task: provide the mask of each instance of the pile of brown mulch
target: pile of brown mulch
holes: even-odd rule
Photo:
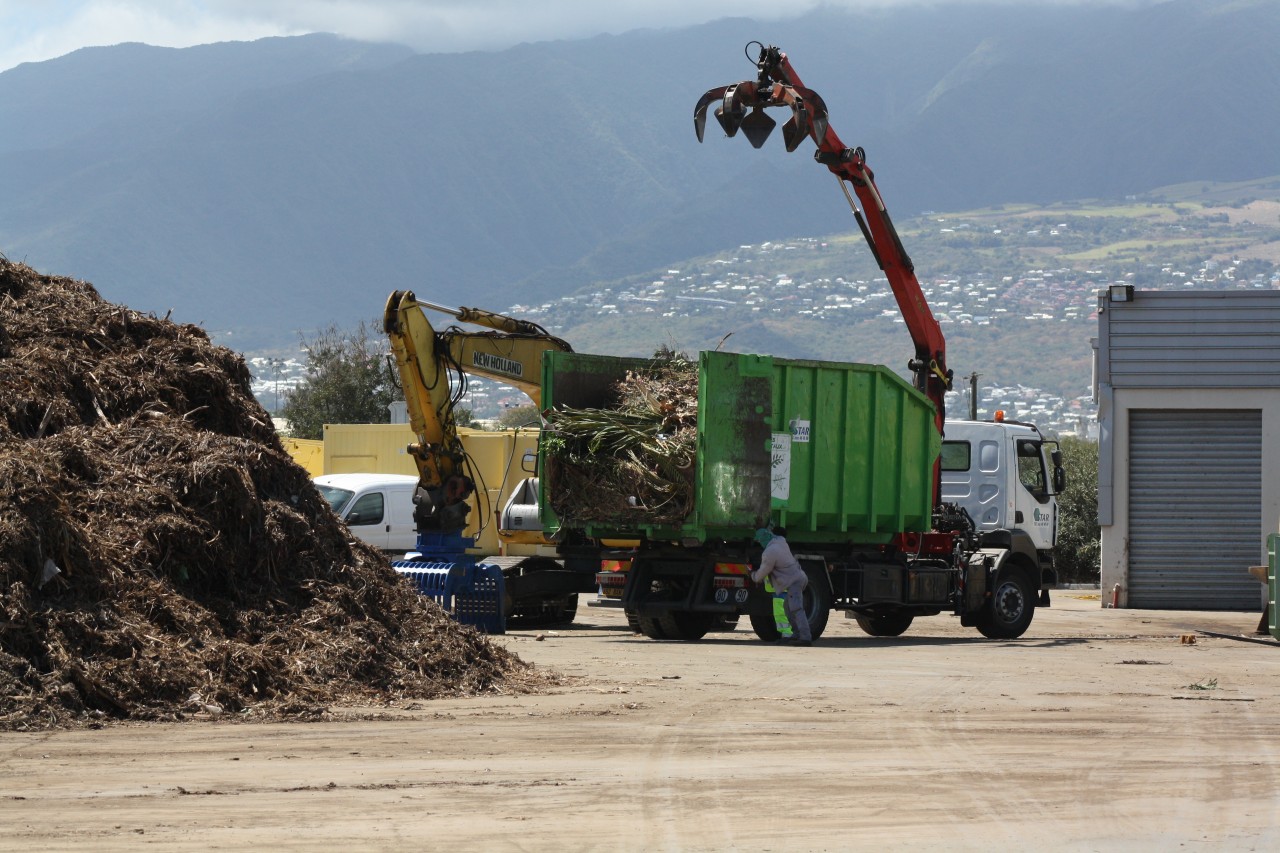
[[[203,330],[106,303],[88,283],[46,276],[0,256],[0,729],[27,729],[119,719],[181,719],[192,715],[253,718],[316,717],[332,704],[383,704],[398,700],[533,689],[543,677],[472,629],[460,625],[398,577],[383,557],[351,536],[280,444],[267,413],[251,395],[249,370],[239,355],[211,343]]]
[[[563,526],[601,524],[630,528],[642,525],[680,524],[693,510],[693,475],[697,444],[698,365],[677,353],[655,360],[643,369],[631,370],[611,389],[617,403],[607,408],[557,409],[547,412],[543,440],[550,471],[549,501]]]

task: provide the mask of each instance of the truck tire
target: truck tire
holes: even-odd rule
[[[660,640],[668,639],[663,622],[659,617],[645,616],[636,616],[636,626],[639,632],[649,639]]]
[[[817,641],[824,633],[831,612],[832,596],[829,579],[823,566],[806,562],[803,565],[809,580],[804,596],[804,605],[810,628],[812,638]]]
[[[1016,567],[1009,567],[1000,572],[994,585],[992,594],[978,618],[976,626],[982,635],[991,639],[1015,639],[1023,635],[1031,623],[1036,605],[1037,597],[1025,571]]]
[[[815,640],[821,637],[827,625],[831,609],[831,594],[830,585],[822,567],[805,565],[804,568],[809,579],[804,595],[804,608],[810,627],[811,637]],[[781,636],[774,621],[771,596],[761,591],[751,597],[749,616],[753,630],[760,639],[769,642],[777,641]]]
[[[643,632],[640,627],[639,618],[634,610],[626,609],[624,612],[629,629],[631,630],[633,634],[642,634]]]
[[[868,635],[876,637],[897,637],[904,633],[913,622],[914,614],[900,611],[880,614],[856,614],[855,620],[860,628]]]
[[[717,619],[717,614],[705,612],[689,611],[668,611],[661,619],[664,632],[668,638],[689,641],[696,641],[701,639],[711,630]]]
[[[695,641],[702,639],[712,628],[716,614],[702,612],[668,611],[658,616],[637,616],[637,622],[641,633],[648,638],[658,640],[672,640]]]
[[[762,590],[755,590],[750,598],[749,611],[748,615],[751,626],[754,632],[759,639],[766,642],[776,642],[781,636],[775,624],[772,606],[772,596]]]

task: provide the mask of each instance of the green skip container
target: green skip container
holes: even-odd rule
[[[714,539],[749,538],[762,519],[786,527],[791,542],[886,542],[896,533],[926,531],[931,523],[933,466],[941,445],[930,400],[885,366],[787,359],[736,353],[702,352],[698,361],[698,428],[696,461],[692,471],[694,498],[691,512],[680,522],[657,524],[620,522],[615,518],[576,521],[583,533],[593,538],[646,539],[694,544]],[[642,370],[653,364],[651,360],[550,351],[544,355],[542,385],[543,408],[606,409],[617,406],[616,386],[630,370]],[[541,509],[544,531],[558,531],[562,526],[551,507],[567,496],[558,494],[557,461],[543,445],[541,452]]]

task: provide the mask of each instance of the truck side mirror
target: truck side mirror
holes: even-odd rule
[[[521,463],[521,467],[524,472],[532,475],[536,475],[537,456],[535,451],[531,450],[526,450],[523,455]]]
[[[1063,456],[1060,449],[1054,449],[1051,454],[1051,458],[1054,466],[1053,473],[1053,489],[1055,494],[1060,494],[1066,489],[1066,474],[1063,465]]]

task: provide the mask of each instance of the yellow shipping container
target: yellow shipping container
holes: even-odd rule
[[[539,545],[501,543],[497,535],[498,519],[503,505],[520,482],[532,474],[525,470],[524,457],[536,455],[538,429],[505,430],[492,432],[461,428],[458,433],[472,462],[477,489],[465,534],[476,539],[476,552],[484,555],[521,556],[539,553]],[[325,424],[324,431],[322,473],[377,473],[417,475],[417,469],[406,448],[417,439],[408,424]],[[544,549],[545,553],[554,554],[554,549]]]
[[[324,474],[355,473],[375,473],[417,475],[418,471],[406,448],[417,439],[408,424],[324,424]]]
[[[311,477],[321,476],[324,472],[324,445],[322,441],[295,438],[282,436],[281,440],[286,450],[296,462],[308,472]]]

